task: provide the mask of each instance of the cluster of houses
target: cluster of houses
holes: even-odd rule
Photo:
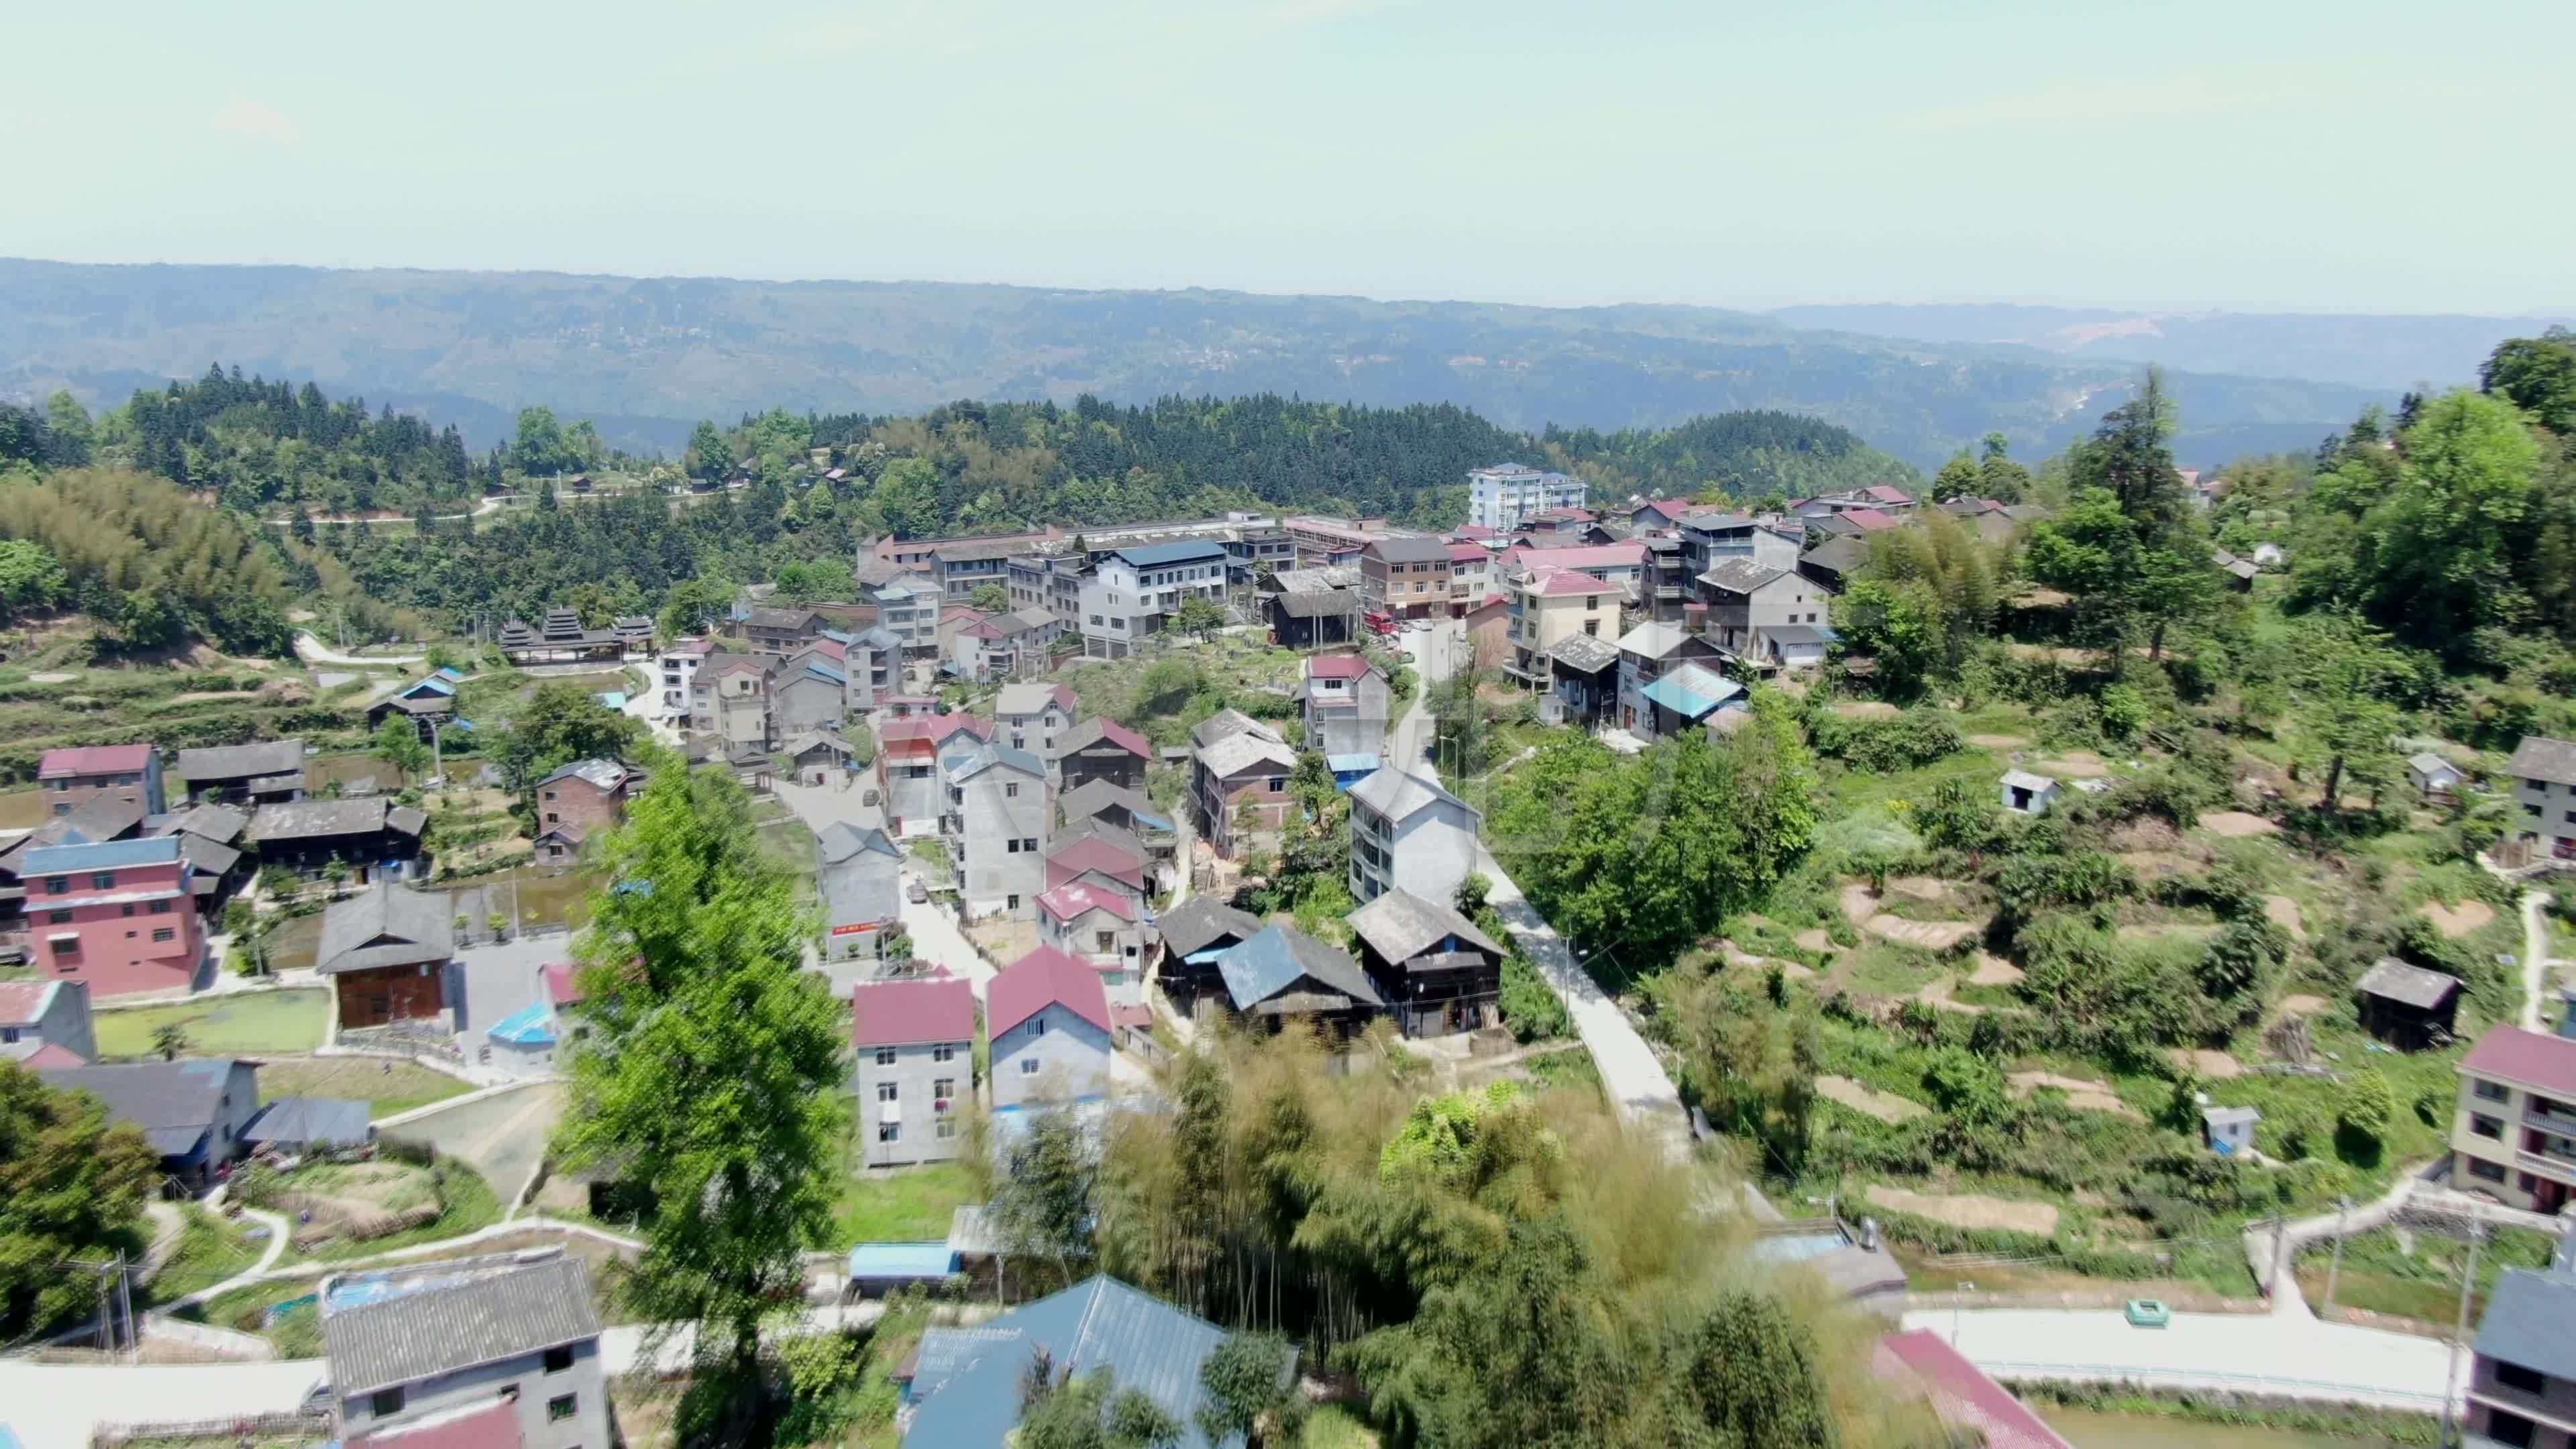
[[[306,792],[305,745],[298,739],[180,751],[169,762],[152,743],[56,748],[40,757],[37,780],[49,813],[39,825],[0,848],[0,939],[48,978],[83,980],[100,997],[188,987],[207,967],[208,926],[256,871],[275,869],[309,877],[333,873],[358,883],[411,878],[421,872],[425,813],[374,794],[319,799]]]

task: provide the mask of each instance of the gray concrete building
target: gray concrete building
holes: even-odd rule
[[[935,977],[859,983],[852,990],[853,1080],[862,1156],[867,1166],[880,1167],[954,1159],[962,1149],[961,1116],[974,1097],[973,1064],[976,1006],[971,984],[962,978]]]
[[[1350,890],[1354,899],[1364,905],[1390,889],[1401,889],[1427,901],[1448,902],[1473,869],[1480,812],[1429,779],[1392,767],[1380,769],[1351,788]]]
[[[943,834],[949,838],[956,864],[961,907],[969,920],[996,915],[1022,920],[1034,920],[1037,896],[1045,889],[1044,850],[1052,823],[1053,809],[1045,766],[1034,754],[987,741],[942,758],[947,797]]]
[[[2537,736],[2523,736],[2507,768],[2514,792],[2516,817],[2511,826],[2518,839],[2532,846],[2536,855],[2560,859],[2576,858],[2576,742]]]
[[[613,1442],[598,1319],[587,1265],[556,1247],[368,1272],[332,1274],[321,1281],[318,1294],[334,1428],[341,1441],[354,1445],[412,1442],[520,1446],[524,1449],[600,1449]]]
[[[817,836],[818,862],[817,884],[824,916],[823,956],[830,960],[873,958],[881,953],[884,941],[900,920],[902,854],[880,829],[860,829],[845,821],[828,826]]]

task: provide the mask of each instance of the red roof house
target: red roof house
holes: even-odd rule
[[[557,1008],[579,1003],[584,995],[577,985],[578,964],[570,961],[546,962],[541,969],[543,982],[550,1003]]]
[[[996,1041],[1047,1006],[1061,1006],[1108,1033],[1112,1027],[1106,996],[1097,968],[1059,949],[1041,945],[992,978],[987,987],[989,1036]]]
[[[54,748],[41,755],[37,774],[39,779],[141,771],[151,764],[154,748],[151,744],[134,744]]]
[[[2513,1026],[2501,1025],[2489,1029],[2458,1064],[2457,1071],[2463,1075],[2508,1081],[2560,1099],[2576,1098],[2576,1041]]]
[[[1306,669],[1309,679],[1333,679],[1356,680],[1373,672],[1373,667],[1364,656],[1354,653],[1319,654],[1308,657]]]
[[[1142,891],[1146,861],[1098,834],[1086,834],[1057,845],[1046,856],[1046,875],[1050,889],[1069,884],[1088,872],[1096,872]]]
[[[975,1004],[971,983],[959,978],[936,977],[859,983],[852,990],[852,1038],[854,1047],[864,1048],[972,1041],[975,1035]]]
[[[1068,923],[1095,909],[1106,911],[1129,923],[1136,922],[1140,913],[1140,906],[1134,898],[1079,881],[1073,881],[1046,891],[1038,897],[1038,907],[1059,922]]]

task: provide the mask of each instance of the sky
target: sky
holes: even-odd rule
[[[74,261],[271,263],[1310,292],[1547,304],[1993,302],[2173,309],[2514,313],[2576,309],[2576,192],[2555,175],[2576,9],[2568,0],[2484,0],[2456,11],[2364,0],[1907,0],[1586,0],[957,0],[723,5],[654,1],[230,6],[132,0],[104,11],[58,5],[11,16],[12,79],[0,96],[11,178],[0,190],[0,254]]]

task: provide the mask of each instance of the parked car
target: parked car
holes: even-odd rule
[[[924,882],[918,876],[907,881],[906,894],[908,900],[916,904],[926,903],[928,899],[928,891]]]
[[[2129,1300],[2125,1305],[2124,1316],[2132,1326],[2156,1328],[2169,1327],[2170,1309],[2160,1300],[2142,1298]]]

